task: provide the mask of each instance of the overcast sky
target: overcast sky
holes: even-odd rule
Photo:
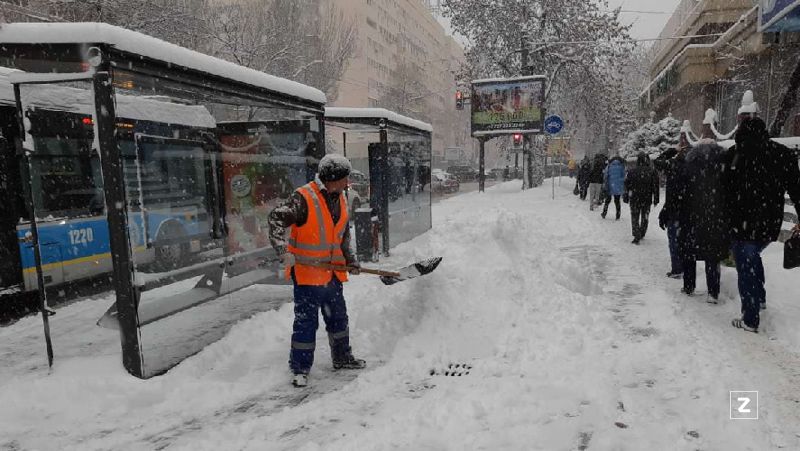
[[[634,11],[649,11],[654,13],[634,12],[625,12],[621,14],[622,23],[632,23],[633,25],[631,32],[632,37],[639,39],[656,38],[659,34],[680,1],[681,0],[608,0],[611,8],[621,7],[623,10]]]

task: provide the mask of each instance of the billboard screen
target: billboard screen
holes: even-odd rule
[[[530,76],[506,79],[476,80],[472,82],[471,113],[472,135],[477,136],[519,133],[541,133],[543,128],[544,112],[544,97],[546,77],[542,76]]]
[[[760,4],[759,13],[760,17],[759,26],[759,31],[764,32],[785,32],[800,31],[800,0],[760,0]]]

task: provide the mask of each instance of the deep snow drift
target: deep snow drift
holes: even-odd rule
[[[482,193],[468,193],[434,204],[434,230],[398,247],[380,265],[391,268],[438,254],[445,258],[435,273],[391,286],[363,274],[346,285],[354,353],[369,362],[362,372],[332,372],[324,329],[318,333],[317,355],[309,389],[292,389],[287,364],[292,318],[291,303],[239,323],[226,337],[162,376],[144,381],[129,377],[120,366],[118,335],[92,325],[108,305],[108,299],[88,300],[61,309],[53,321],[57,365],[48,373],[41,342],[39,318],[28,318],[0,331],[0,449],[255,449],[436,449],[614,450],[619,449],[798,449],[800,445],[800,387],[798,279],[779,267],[780,245],[772,245],[766,253],[769,304],[758,336],[729,326],[739,309],[734,270],[723,269],[722,306],[707,305],[704,297],[679,295],[680,281],[665,278],[668,262],[666,236],[653,222],[642,246],[631,246],[628,207],[623,206],[622,221],[604,220],[571,194],[572,184],[565,178],[552,201],[549,181],[540,189],[520,191],[518,181],[498,185]],[[759,420],[729,420],[730,390],[759,390]],[[276,290],[260,286],[241,295],[271,294]],[[701,275],[697,291],[705,290]]]

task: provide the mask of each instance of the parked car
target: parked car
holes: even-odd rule
[[[350,216],[352,217],[356,210],[364,204],[360,195],[356,190],[351,188],[346,190],[346,197]],[[366,205],[368,206],[368,201]]]
[[[457,165],[448,167],[446,172],[452,174],[457,178],[459,182],[468,182],[477,180],[479,172],[470,166],[468,165]]]
[[[366,175],[360,171],[356,170],[352,170],[349,176],[350,184],[350,189],[356,191],[360,197],[365,198],[369,198],[369,181]]]
[[[433,192],[446,193],[451,193],[459,191],[460,187],[460,183],[456,177],[446,172],[441,172],[433,171],[431,178],[431,188]]]
[[[495,168],[490,171],[491,175],[491,178],[500,181],[504,180],[504,172],[506,172],[506,170],[502,168]]]

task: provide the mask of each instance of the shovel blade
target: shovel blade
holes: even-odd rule
[[[428,274],[435,270],[442,260],[442,257],[434,257],[407,266],[398,270],[399,276],[381,276],[380,279],[386,285],[391,285],[406,280]]]

